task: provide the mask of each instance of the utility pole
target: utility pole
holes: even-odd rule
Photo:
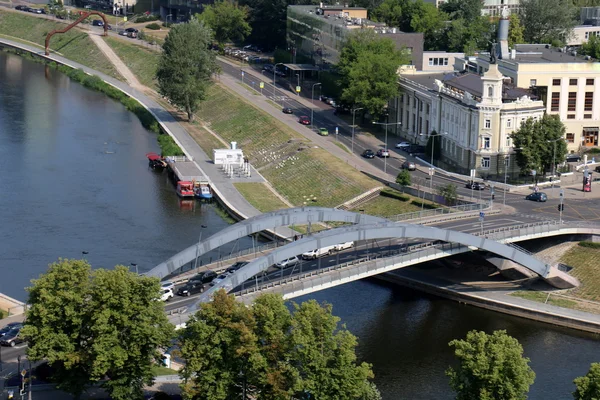
[[[559,222],[562,226],[562,218],[564,207],[564,189],[561,189],[559,196],[560,196],[559,213]]]

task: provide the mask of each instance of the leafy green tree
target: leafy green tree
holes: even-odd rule
[[[338,65],[338,69],[340,73],[340,83],[342,90],[342,100],[348,104],[361,104],[372,115],[376,118],[381,115],[389,100],[397,94],[397,73],[399,66],[408,62],[408,55],[403,51],[396,50],[394,42],[390,39],[378,36],[372,29],[364,29],[350,35],[343,47]]]
[[[452,21],[447,31],[447,45],[448,51],[457,52],[464,52],[469,55],[473,55],[476,50],[483,49],[487,49],[492,38],[492,26],[490,20],[486,17],[479,16],[472,20],[458,19]]]
[[[186,381],[182,387],[186,399],[201,399],[208,398],[216,400],[236,398],[242,395],[271,400],[286,400],[292,398],[306,398],[350,400],[380,399],[379,393],[369,380],[373,375],[368,364],[357,364],[355,352],[356,338],[346,330],[338,327],[339,318],[331,316],[331,306],[311,301],[299,305],[293,304],[293,314],[279,295],[266,295],[259,297],[251,307],[243,305],[221,290],[215,294],[212,302],[204,304],[194,317],[189,321],[181,337],[181,355],[187,361],[182,373]]]
[[[456,185],[452,184],[448,184],[438,189],[438,194],[443,197],[447,206],[452,206],[456,205],[457,199],[458,198],[457,193],[457,189]]]
[[[54,370],[53,379],[61,389],[79,397],[87,385],[100,382],[114,400],[141,399],[143,395],[142,387],[153,383],[152,365],[162,360],[160,349],[168,347],[172,334],[172,326],[168,321],[164,312],[164,304],[158,300],[160,287],[158,279],[143,277],[133,273],[123,266],[118,266],[113,270],[98,269],[93,271],[85,260],[61,260],[49,266],[49,271],[33,281],[33,286],[29,288],[29,303],[23,335],[29,341],[28,356],[34,361],[47,360]]]
[[[399,172],[399,173],[396,178],[396,183],[402,186],[410,186],[411,184],[411,175],[409,171],[405,169],[404,169]]]
[[[424,46],[426,50],[442,50],[444,45],[440,38],[445,28],[445,22],[448,16],[442,12],[432,3],[425,3],[421,0],[416,0],[412,5],[410,25],[413,32],[422,32],[424,35]]]
[[[551,43],[554,41],[564,42],[566,38],[571,32],[577,22],[577,8],[573,6],[572,1],[556,0],[521,0],[519,11],[519,16],[524,28],[524,38],[527,43]]]
[[[509,47],[514,48],[514,45],[517,44],[525,43],[524,34],[524,28],[521,22],[519,17],[516,13],[512,13],[509,18],[509,24],[508,41]]]
[[[588,372],[585,376],[579,377],[574,380],[574,384],[576,385],[576,391],[572,393],[575,400],[595,400],[600,399],[600,363],[592,363]]]
[[[559,162],[564,159],[567,153],[567,144],[563,139],[567,133],[563,123],[560,120],[559,116],[545,114],[542,119],[537,121],[531,118],[525,121],[518,130],[511,135],[513,142],[513,146],[518,149],[516,160],[517,164],[520,168],[522,173],[528,173],[532,170],[536,170],[539,174],[543,171],[551,171],[553,162]]]
[[[271,49],[285,45],[286,33],[286,12],[288,4],[295,4],[286,0],[240,0],[240,4],[249,7],[249,21],[251,28],[251,33],[248,38],[253,44],[261,46],[265,49]]]
[[[251,32],[251,27],[247,21],[249,12],[247,7],[238,5],[237,2],[230,0],[220,0],[211,5],[206,5],[202,13],[197,15],[197,19],[204,22],[213,31],[215,40],[221,45],[229,41],[242,42]]]
[[[456,392],[456,400],[517,400],[526,399],[530,385],[534,383],[535,375],[529,365],[529,358],[523,357],[523,348],[517,340],[502,330],[489,335],[480,331],[469,331],[465,340],[453,340],[449,344],[453,349],[459,364],[455,367],[451,367],[445,372],[450,379],[450,386]]]
[[[451,19],[455,20],[460,19],[467,21],[472,21],[481,17],[482,13],[483,4],[484,4],[483,0],[448,0],[448,1],[440,5],[440,9],[449,15]]]
[[[584,43],[582,45],[580,50],[581,54],[588,55],[593,58],[597,59],[600,58],[600,37],[593,35],[591,35],[589,39]]]
[[[396,27],[403,31],[407,32],[411,31],[411,20],[410,16],[413,8],[411,0],[384,0],[379,6],[370,13],[370,17],[375,21],[382,22],[391,27]]]
[[[208,49],[212,39],[212,31],[193,17],[189,22],[175,25],[168,34],[163,45],[163,50],[156,73],[160,94],[168,98],[172,104],[184,110],[187,114],[189,122],[194,120],[194,112],[198,109],[200,101],[205,98],[207,88],[210,82],[210,77],[216,71],[215,55]]]

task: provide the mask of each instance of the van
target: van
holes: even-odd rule
[[[331,245],[333,246],[328,246],[318,249],[316,249],[303,253],[301,257],[306,260],[315,259],[324,255],[328,255],[332,253],[336,250],[335,245]]]

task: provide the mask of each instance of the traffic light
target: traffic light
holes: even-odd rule
[[[557,207],[559,212],[562,211],[564,211],[564,204],[558,204],[558,206]]]

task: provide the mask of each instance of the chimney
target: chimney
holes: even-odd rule
[[[516,57],[516,49],[512,48],[514,49],[511,49],[511,56],[510,58],[514,60]]]
[[[237,142],[233,141],[231,143],[231,148],[232,150],[236,150],[237,148]]]

